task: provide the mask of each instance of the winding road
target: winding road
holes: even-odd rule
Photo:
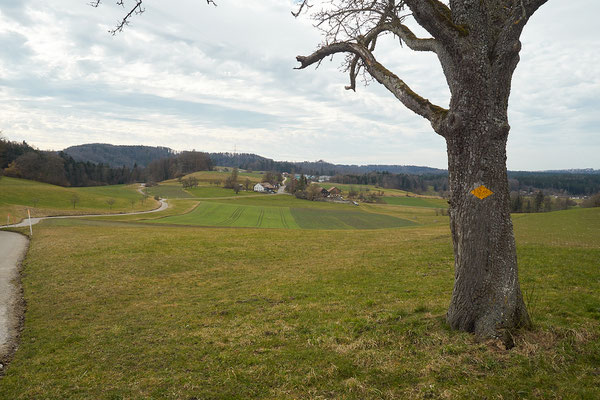
[[[28,247],[29,241],[24,235],[0,230],[0,374],[1,376],[7,363],[17,349],[17,342],[21,318],[23,310],[22,299],[20,295],[19,268],[21,262],[24,258]],[[160,206],[154,210],[113,214],[98,214],[31,218],[31,224],[36,224],[45,219],[76,218],[107,216],[135,215],[153,213],[165,210],[169,206],[165,199],[160,199]],[[18,224],[0,226],[0,228],[15,227],[28,227],[30,222],[27,218]]]

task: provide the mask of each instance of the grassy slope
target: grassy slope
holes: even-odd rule
[[[217,180],[224,182],[226,178],[231,175],[231,168],[229,168],[229,172],[211,171],[201,171],[190,174],[185,177],[195,177],[202,182],[209,182]],[[242,184],[248,179],[254,183],[262,182],[263,175],[257,172],[250,173],[246,172],[238,172],[238,182]]]
[[[189,193],[183,189],[181,184],[176,182],[169,183],[162,183],[159,185],[146,188],[148,193],[153,196],[158,196],[162,198],[168,199],[177,198],[192,198],[193,196]]]
[[[126,212],[133,210],[146,210],[156,208],[158,204],[152,198],[142,203],[143,196],[137,192],[138,185],[122,185],[76,188],[68,188],[27,180],[3,177],[0,182],[0,223],[6,222],[6,216],[9,212],[12,218],[24,218],[27,214],[27,208],[31,208],[32,216],[38,216],[95,213]],[[75,193],[80,198],[74,209],[70,199]],[[106,201],[113,198],[115,202],[111,209]],[[34,199],[37,199],[37,204],[34,208]],[[130,201],[134,201],[133,208]]]
[[[506,352],[492,343],[476,343],[470,335],[449,331],[443,321],[452,288],[452,251],[447,226],[434,226],[385,231],[327,231],[183,228],[116,225],[110,222],[48,221],[39,226],[26,261],[23,281],[28,307],[21,346],[0,385],[1,397],[14,399],[45,398],[317,398],[365,399],[422,398],[599,398],[600,394],[600,269],[600,209],[520,216],[515,221],[522,286],[528,297],[536,329],[516,335],[517,348]]]
[[[377,187],[373,185],[346,184],[335,183],[331,182],[324,182],[320,184],[320,185],[327,189],[335,186],[336,187],[343,191],[346,196],[352,187],[356,192],[364,192],[371,191],[376,192],[383,191],[385,196],[405,196],[410,193],[413,197],[418,195],[406,191],[395,189],[389,189]]]

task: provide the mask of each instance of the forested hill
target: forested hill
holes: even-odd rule
[[[310,175],[362,174],[375,171],[383,172],[419,175],[426,174],[447,174],[446,170],[419,166],[393,165],[353,165],[333,164],[322,160],[297,162],[277,161],[254,154],[242,153],[210,153],[213,165],[263,171],[294,172]],[[108,165],[112,167],[120,167],[125,166],[132,168],[136,163],[138,167],[145,167],[153,161],[174,156],[178,153],[168,147],[154,147],[138,145],[115,145],[95,143],[68,147],[62,151],[77,161]]]
[[[175,152],[171,149],[166,147],[156,147],[137,145],[116,145],[95,143],[68,147],[62,151],[67,154],[77,161],[108,165],[112,167],[119,167],[126,166],[131,168],[136,164],[140,167],[145,167],[153,161],[174,156]]]
[[[285,161],[277,161],[254,154],[242,153],[209,153],[214,165],[229,167],[236,167],[244,169],[259,170],[271,170],[281,172],[290,172],[303,173],[309,175],[327,175],[332,176],[338,174],[362,174],[376,171],[383,172],[419,175],[424,174],[447,174],[446,170],[438,169],[429,167],[398,165],[355,165],[333,164],[322,160],[316,161],[291,162]]]

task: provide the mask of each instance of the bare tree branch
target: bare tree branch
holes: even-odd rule
[[[361,43],[343,42],[338,42],[323,47],[308,56],[297,56],[296,59],[301,65],[295,69],[303,69],[311,65],[319,62],[326,57],[339,53],[351,53],[360,58],[370,75],[383,85],[410,110],[430,121],[434,127],[439,125],[446,115],[448,110],[433,104],[428,100],[420,96],[411,89],[407,84],[394,74],[381,65],[375,58],[371,51]]]
[[[382,31],[387,31],[391,32],[400,38],[411,50],[418,51],[428,51],[437,53],[439,49],[439,42],[435,39],[425,39],[419,38],[405,25],[398,21],[391,23],[387,23],[381,26]]]
[[[135,0],[135,4],[123,18],[122,20],[118,21],[116,27],[108,31],[113,35],[115,35],[123,30],[125,26],[129,25],[130,19],[133,15],[138,15],[144,13],[146,9],[142,6],[144,0]],[[102,2],[101,0],[91,0],[89,5],[96,8],[100,6]],[[122,7],[125,7],[125,0],[117,0],[116,4]],[[217,5],[214,0],[206,0],[208,4],[212,4],[217,7]]]
[[[126,25],[129,25],[129,19],[133,14],[137,15],[141,14],[146,10],[142,6],[143,0],[136,0],[136,4],[125,16],[121,21],[117,23],[117,26],[113,29],[108,31],[113,35],[116,35],[116,33],[121,32]],[[117,4],[124,7],[123,0],[118,0]]]
[[[294,17],[298,17],[302,12],[305,8],[307,9],[313,6],[309,5],[308,0],[303,0],[300,4],[296,12],[293,11],[291,12]]]

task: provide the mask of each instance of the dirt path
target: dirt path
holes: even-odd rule
[[[16,233],[0,231],[0,376],[5,366],[17,347],[17,340],[20,323],[20,318],[22,314],[18,267],[26,253],[28,242],[26,237]]]
[[[28,245],[28,239],[20,234],[0,230],[0,377],[8,362],[17,348],[20,323],[24,310],[22,300],[19,278],[19,266],[25,256]],[[161,198],[159,207],[153,210],[127,213],[111,214],[100,214],[31,218],[31,225],[36,224],[45,219],[76,218],[110,216],[137,215],[158,212],[169,207],[166,201]],[[7,227],[25,227],[30,225],[28,219],[18,224],[0,226],[0,228]]]

